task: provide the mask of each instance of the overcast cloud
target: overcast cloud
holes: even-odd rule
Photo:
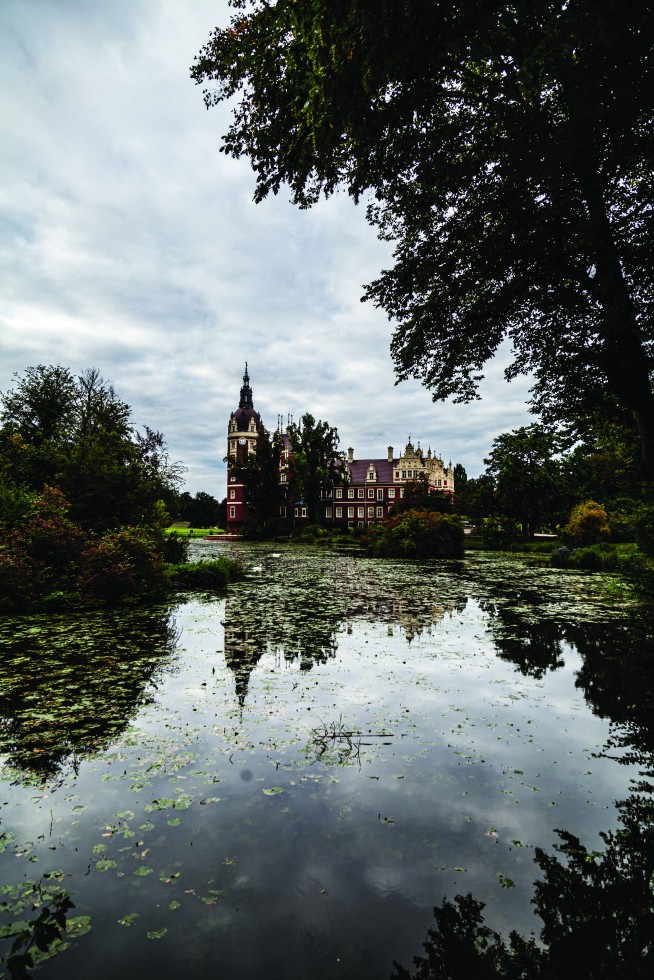
[[[389,350],[392,327],[382,312],[360,301],[364,285],[390,263],[390,253],[345,194],[301,212],[282,195],[257,206],[252,203],[254,179],[247,161],[234,161],[219,152],[220,136],[227,128],[228,109],[205,111],[200,90],[190,80],[188,68],[213,27],[226,24],[230,13],[225,0],[4,0],[0,8],[0,73],[2,81],[1,207],[0,392],[13,387],[12,375],[38,363],[67,365],[74,373],[95,365],[132,407],[135,423],[163,431],[173,459],[185,463],[187,489],[224,497],[225,431],[230,412],[237,407],[244,361],[248,359],[255,404],[269,429],[275,427],[278,414],[310,412],[338,427],[342,449],[353,445],[356,456],[385,456],[387,444],[400,449],[409,436],[477,475],[496,435],[531,421],[525,406],[528,382],[505,383],[499,361],[488,370],[482,400],[466,407],[432,402],[430,393],[412,381],[396,387]]]

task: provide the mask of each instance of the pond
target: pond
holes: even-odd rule
[[[45,980],[130,977],[329,978],[386,979],[395,960],[410,968],[443,897],[470,892],[485,904],[486,923],[503,934],[540,932],[533,908],[535,846],[551,851],[562,828],[597,850],[620,819],[615,803],[628,797],[651,752],[652,633],[615,578],[529,567],[526,558],[470,552],[461,563],[378,560],[315,548],[197,541],[196,553],[239,555],[249,573],[224,596],[192,596],[156,608],[0,619],[0,877],[3,887],[0,927],[58,907],[67,911],[68,931],[38,972]]]

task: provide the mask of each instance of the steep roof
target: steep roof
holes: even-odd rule
[[[350,482],[357,484],[366,483],[369,466],[373,464],[377,474],[377,482],[382,483],[393,483],[393,470],[398,460],[389,461],[386,457],[381,459],[363,459],[350,461],[346,462],[347,467],[350,475]]]

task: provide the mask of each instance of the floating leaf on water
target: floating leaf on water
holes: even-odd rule
[[[167,820],[167,825],[173,827],[173,826],[177,826],[181,824],[181,818],[179,817],[175,817]]]
[[[96,862],[95,868],[99,871],[103,872],[111,869],[117,867],[117,862],[113,860],[109,859],[101,859]]]
[[[79,937],[89,932],[92,928],[91,921],[91,917],[87,915],[82,915],[68,919],[66,923],[66,933],[71,936]]]
[[[146,866],[140,866],[134,873],[135,875],[140,876],[145,876],[149,875],[153,873],[154,869]]]
[[[119,924],[126,927],[130,927],[139,916],[139,913],[130,913],[118,920]]]
[[[176,900],[172,900],[167,907],[171,910],[176,910],[180,908],[181,908],[181,902],[180,902]]]
[[[166,935],[167,931],[167,926],[159,930],[152,930],[147,932],[147,938],[152,940],[159,939]]]
[[[271,796],[280,794],[284,792],[283,788],[279,787],[271,787],[269,788],[264,788],[263,791],[264,795]]]

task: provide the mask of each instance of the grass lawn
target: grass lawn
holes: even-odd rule
[[[224,529],[216,528],[191,528],[169,527],[164,533],[167,535],[175,534],[181,537],[189,537],[193,538],[198,537],[203,537],[210,534],[222,534],[226,533]]]

